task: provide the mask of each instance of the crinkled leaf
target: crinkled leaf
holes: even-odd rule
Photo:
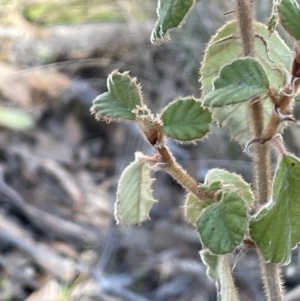
[[[158,0],[157,13],[158,18],[154,28],[151,35],[151,42],[154,43],[166,37],[167,37],[167,33],[170,29],[178,27],[193,5],[196,0]]]
[[[207,267],[207,274],[212,280],[219,281],[218,272],[217,270],[218,266],[218,257],[220,256],[211,253],[208,249],[204,249],[200,251],[200,255],[203,262]]]
[[[281,0],[277,8],[279,15],[280,22],[284,28],[291,36],[297,40],[300,40],[300,22],[299,24],[300,16],[300,8],[296,0]]]
[[[149,212],[156,200],[153,199],[151,187],[153,180],[150,176],[151,167],[148,164],[139,159],[139,155],[137,152],[136,156],[136,160],[129,165],[123,172],[119,181],[117,195],[117,201],[115,207],[115,216],[118,223],[126,225],[131,225],[143,222],[149,218]]]
[[[205,106],[216,107],[221,107],[227,105],[235,104],[241,102],[251,99],[259,95],[264,94],[268,91],[269,85],[268,79],[260,63],[254,59],[250,58],[244,58],[242,59],[237,59],[222,68],[219,75],[214,81],[214,90],[205,96],[203,101]]]
[[[215,168],[217,169],[213,169],[209,170],[206,176],[205,183],[211,185],[216,182],[218,183],[221,182],[221,187],[229,189],[231,191],[233,191],[240,195],[244,201],[248,206],[252,206],[252,205],[254,201],[254,197],[249,184],[243,180],[243,179],[240,175],[233,173],[229,172],[226,170]]]
[[[107,82],[108,92],[104,93],[100,95],[93,101],[93,105],[91,111],[95,114],[97,119],[112,120],[135,120],[136,116],[133,110],[135,110],[137,106],[142,106],[142,94],[140,86],[136,83],[136,79],[132,78],[128,75],[128,72],[120,73],[118,71],[114,71],[108,76]]]
[[[202,65],[201,73],[202,95],[204,97],[213,90],[213,80],[217,77],[224,65],[230,63],[237,58],[244,56],[241,41],[238,37],[240,36],[238,25],[236,21],[228,23],[220,29],[210,42],[207,48]],[[268,45],[268,52],[261,38],[255,37],[255,58],[262,66],[272,86],[276,89],[278,89],[286,84],[286,74],[290,73],[292,62],[292,54],[288,48],[275,31],[270,37],[270,35],[267,27],[260,23],[254,23],[255,33],[264,38]],[[249,101],[220,108],[212,108],[213,118],[218,121],[219,126],[226,128],[230,133],[231,137],[243,145],[252,138],[249,125]],[[264,113],[264,122],[267,123],[273,109],[273,106],[270,100],[267,98],[262,101]]]
[[[13,108],[9,108],[0,106],[0,126],[3,127],[10,129],[17,130],[27,130],[33,128],[35,124],[33,117],[23,111],[19,109]]]
[[[256,243],[263,255],[265,260],[277,263],[289,263],[291,258],[291,251],[300,241],[300,220],[299,216],[300,210],[300,196],[299,192],[300,166],[300,162],[298,158],[290,155],[284,155],[281,160],[277,169],[273,185],[273,201],[263,208],[251,222],[250,227],[250,236]]]
[[[198,220],[200,216],[203,209],[210,205],[215,201],[211,200],[207,200],[203,201],[199,200],[196,196],[190,193],[189,193],[186,198],[185,203],[185,215],[188,221],[192,223],[196,223]]]
[[[214,254],[224,254],[232,252],[241,242],[245,234],[247,223],[247,219],[246,208],[243,199],[236,193],[229,191],[223,191],[222,193],[220,202],[211,205],[203,211],[197,223],[197,230],[200,235],[202,243]]]
[[[185,98],[176,100],[171,103],[165,108],[161,114],[161,119],[163,123],[162,129],[165,134],[170,137],[176,140],[185,142],[189,142],[198,139],[202,138],[209,130],[210,125],[211,121],[211,115],[209,111],[201,106],[201,103],[192,98]]]

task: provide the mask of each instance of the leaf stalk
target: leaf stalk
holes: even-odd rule
[[[198,186],[197,182],[191,177],[187,173],[177,162],[169,150],[166,146],[156,146],[157,151],[158,151],[162,158],[162,162],[166,164],[164,170],[168,173],[180,184],[188,191],[194,194],[199,199],[203,201],[206,200],[214,200],[215,196],[213,192],[205,190]]]

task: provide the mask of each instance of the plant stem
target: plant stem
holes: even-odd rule
[[[156,147],[157,150],[161,156],[163,160],[163,161],[166,165],[163,169],[168,173],[179,183],[187,190],[192,193],[196,196],[201,200],[214,200],[214,193],[209,191],[207,191],[198,186],[197,182],[191,177],[190,177],[184,169],[178,164],[173,156],[169,150],[166,146],[162,146],[160,147]]]
[[[254,57],[255,50],[254,49],[254,37],[253,20],[251,4],[249,0],[237,0],[237,11],[239,24],[241,35],[244,54],[246,56]]]
[[[271,188],[270,158],[268,145],[256,145],[256,155],[254,159],[254,164],[256,199],[259,204],[264,204],[269,200]],[[253,16],[250,2],[246,0],[237,0],[237,8],[238,18],[242,40],[244,55],[247,56],[254,57],[255,53],[254,44]],[[250,104],[249,109],[254,137],[259,137],[262,135],[264,127],[263,120],[263,110],[261,102],[257,101]]]
[[[255,186],[256,192],[256,199],[261,206],[269,200],[271,193],[271,182],[270,159],[270,152],[267,144],[256,146],[256,155],[254,159]],[[253,15],[250,1],[244,0],[237,0],[237,8],[238,18],[242,40],[244,55],[247,56],[254,57],[255,53],[254,42]],[[261,137],[264,128],[263,117],[263,110],[261,102],[257,101],[250,104],[249,108],[251,120],[251,127],[253,131],[254,137]]]
[[[219,291],[221,298],[222,301],[238,301],[238,293],[234,284],[234,281],[232,275],[230,262],[228,253],[225,255],[220,255],[218,261],[218,272],[220,283],[220,289]]]
[[[259,251],[258,253],[262,274],[263,281],[265,288],[265,293],[268,301],[270,300],[273,301],[280,301],[284,300],[283,293],[283,289],[281,275],[280,269],[278,264],[270,262],[266,263],[262,255]],[[272,277],[269,276],[272,275]]]
[[[271,180],[270,157],[270,153],[267,144],[256,146],[256,152],[254,162],[255,183],[256,195],[256,199],[259,205],[266,203],[270,199],[271,193]],[[242,40],[244,55],[254,57],[255,54],[254,43],[253,15],[250,0],[237,0],[237,5],[238,19]],[[278,264],[270,263],[265,262],[260,254],[260,265],[263,275],[262,279],[264,283],[266,296],[268,301],[283,301],[282,287],[280,275],[280,268]],[[249,110],[251,121],[251,127],[255,137],[261,137],[264,128],[263,117],[263,110],[261,102],[250,103]]]

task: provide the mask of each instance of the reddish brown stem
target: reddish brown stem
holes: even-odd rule
[[[214,200],[214,193],[209,191],[207,191],[198,186],[197,182],[191,177],[187,174],[187,173],[176,161],[169,150],[166,146],[157,146],[156,148],[160,155],[161,155],[163,163],[167,164],[166,165],[163,169],[167,172],[179,183],[188,191],[192,193],[196,196],[201,200]]]

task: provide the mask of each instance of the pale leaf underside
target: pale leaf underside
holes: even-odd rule
[[[115,207],[115,216],[118,223],[126,225],[131,225],[143,222],[149,218],[149,212],[156,200],[153,199],[151,187],[153,180],[150,176],[151,168],[148,164],[139,159],[137,154],[136,156],[136,160],[129,165],[123,172],[119,181],[117,196],[117,201]]]
[[[218,281],[219,279],[217,268],[218,268],[218,260],[219,256],[211,253],[208,249],[204,249],[200,251],[200,255],[203,262],[206,265],[207,269],[207,275],[213,280]]]
[[[206,176],[205,182],[206,184],[210,184],[214,182],[221,182],[221,186],[225,187],[231,191],[235,192],[240,195],[246,204],[250,207],[253,205],[254,200],[254,196],[251,189],[249,184],[243,180],[243,178],[239,175],[228,171],[223,169],[215,168],[217,169],[213,169],[209,170]]]
[[[218,75],[222,67],[226,64],[228,64],[238,57],[243,57],[242,42],[239,37],[239,31],[237,21],[227,23],[223,28],[222,27],[212,39],[206,51],[201,71],[202,96],[204,97],[213,90],[213,81]],[[271,86],[278,89],[286,84],[286,74],[290,72],[292,61],[292,54],[288,48],[275,32],[270,36],[267,27],[259,23],[254,24],[255,33],[264,39],[268,45],[268,51],[260,38],[255,38],[255,57],[262,66],[269,80]],[[249,125],[249,101],[238,104],[225,106],[221,108],[212,108],[213,118],[217,120],[220,126],[228,130],[232,138],[243,145],[252,138]],[[259,100],[263,103],[264,117],[264,121],[266,125],[273,109],[273,105],[269,99]]]

